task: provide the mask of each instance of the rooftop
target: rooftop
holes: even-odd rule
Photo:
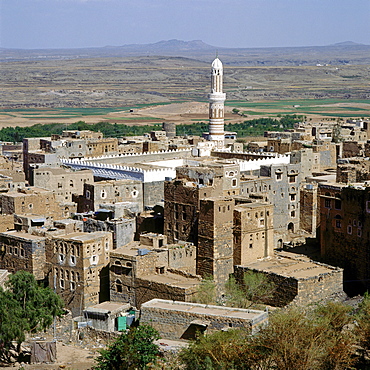
[[[288,277],[305,280],[323,274],[331,273],[335,271],[340,271],[342,269],[310,260],[307,256],[294,254],[289,252],[280,252],[275,254],[275,256],[259,260],[258,261],[247,265],[248,268]]]
[[[174,311],[182,311],[194,314],[200,314],[210,316],[222,316],[226,318],[233,318],[247,320],[254,320],[258,317],[263,316],[268,314],[265,311],[235,308],[221,306],[217,306],[201,304],[167,300],[157,299],[156,298],[141,305],[142,308],[148,307],[153,308],[157,308],[165,310]]]

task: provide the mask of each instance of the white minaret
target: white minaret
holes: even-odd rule
[[[216,59],[212,62],[211,79],[211,92],[209,95],[209,133],[208,140],[215,142],[215,146],[218,148],[224,148],[224,102],[226,98],[226,94],[223,91],[223,66],[220,60],[216,56]]]

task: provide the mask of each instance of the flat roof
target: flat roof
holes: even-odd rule
[[[248,268],[284,276],[287,277],[292,277],[298,279],[306,279],[318,276],[318,275],[330,273],[336,271],[341,271],[342,269],[321,263],[313,261],[306,256],[283,251],[276,253],[274,257],[269,257],[244,266]]]
[[[35,235],[19,231],[13,230],[9,231],[7,231],[0,234],[0,235],[13,236],[19,238],[30,240],[45,240],[45,237]]]
[[[95,312],[108,313],[123,310],[127,310],[131,308],[131,304],[129,303],[120,303],[108,301],[107,301],[85,308],[84,311],[89,312]]]
[[[93,240],[100,237],[103,237],[107,235],[112,233],[108,232],[102,231],[97,231],[95,232],[90,232],[92,233],[84,232],[77,232],[64,235],[56,236],[55,238],[65,239],[68,240],[87,241]]]
[[[138,276],[139,279],[146,280],[172,286],[183,288],[188,288],[194,286],[200,285],[201,280],[195,277],[186,277],[178,274],[172,273],[167,271],[166,273],[162,274],[153,274]]]
[[[255,320],[259,316],[267,315],[267,312],[259,310],[253,310],[220,306],[208,305],[203,304],[174,301],[158,299],[154,299],[144,303],[141,307],[142,309],[147,307],[153,308],[157,308],[170,311],[182,311],[190,313],[210,316],[221,316],[231,318],[241,319],[246,320]]]

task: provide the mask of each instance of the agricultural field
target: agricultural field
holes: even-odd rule
[[[228,101],[226,104],[237,109],[239,114],[243,114],[245,116],[264,116],[269,117],[290,114],[294,114],[307,116],[309,118],[349,118],[365,118],[370,117],[370,99],[308,99],[304,100],[282,100],[276,101],[254,102]]]
[[[68,124],[80,121],[95,123],[102,121],[132,125],[149,125],[167,121],[183,124],[206,121],[208,117],[207,97],[210,83],[210,63],[190,58],[169,56],[146,56],[142,57],[73,59],[63,60],[23,60],[3,62],[0,77],[0,127],[31,126],[35,124],[58,123]],[[290,114],[302,115],[314,120],[370,116],[370,67],[366,65],[353,65],[249,66],[224,64],[224,89],[227,94],[225,122],[236,123],[249,119]],[[233,108],[239,109],[239,114],[233,114]]]

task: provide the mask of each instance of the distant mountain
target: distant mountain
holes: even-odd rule
[[[207,44],[200,40],[186,41],[173,39],[165,40],[150,44],[136,44],[90,48],[72,49],[46,49],[40,50],[0,49],[1,53],[0,61],[65,59],[123,57],[158,56],[185,57],[209,63],[214,58],[217,50],[224,64],[238,66],[284,66],[328,64],[333,65],[356,64],[370,64],[370,45],[359,44],[349,41],[326,46],[292,47],[248,48],[228,48],[212,46]]]
[[[333,46],[352,46],[363,45],[365,44],[357,43],[356,43],[352,41],[344,41],[346,42],[341,42],[330,45]]]

